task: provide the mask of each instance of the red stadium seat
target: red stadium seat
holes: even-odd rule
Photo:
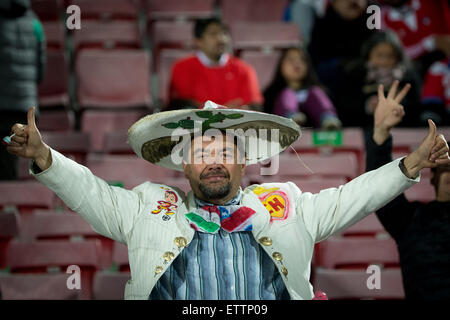
[[[67,212],[61,212],[42,210],[35,210],[27,221],[26,225],[22,225],[22,231],[27,240],[45,240],[68,239],[70,238],[75,240],[78,239],[99,237],[99,234],[94,231],[86,221],[81,218],[78,214]]]
[[[159,20],[163,19],[180,20],[193,19],[207,17],[212,15],[214,7],[214,0],[145,0],[145,9],[148,17],[152,20]]]
[[[43,108],[39,112],[39,116],[37,120],[37,125],[40,131],[72,131],[75,126],[75,118],[74,114],[72,110],[47,110]]]
[[[366,270],[335,270],[316,268],[314,276],[313,286],[315,290],[323,290],[330,300],[341,299],[404,299],[404,292],[401,271],[397,268],[381,270],[380,288],[369,289],[367,283],[369,278],[373,272],[367,273]]]
[[[149,33],[151,36],[151,40],[153,48],[155,69],[158,73],[160,70],[160,61],[162,53],[167,49],[176,49],[191,50],[194,46],[194,41],[193,30],[194,24],[190,21],[183,22],[161,21],[156,21],[153,25],[152,29]]]
[[[331,178],[309,179],[304,179],[295,177],[296,179],[288,180],[294,183],[304,192],[318,193],[322,190],[329,188],[335,188],[346,183],[347,182],[345,178]]]
[[[185,57],[192,53],[192,51],[184,50],[166,49],[161,51],[159,58],[158,65],[158,97],[163,106],[166,106],[169,102],[169,92],[170,80],[173,65],[176,61]]]
[[[139,0],[94,0],[96,1],[88,0],[71,0],[70,4],[74,5],[78,5],[80,7],[81,15],[81,19],[95,19],[108,20],[112,19],[121,20],[123,19],[128,20],[132,19],[134,20],[138,19],[138,15],[140,2]]]
[[[5,268],[6,264],[6,253],[8,245],[11,240],[19,235],[19,216],[17,212],[11,211],[0,211],[0,269]]]
[[[86,154],[90,149],[90,139],[89,134],[82,132],[76,132],[69,131],[65,132],[41,132],[42,137],[45,142],[52,148],[65,155],[65,156],[72,157],[79,163],[84,163]]]
[[[76,72],[78,84],[78,97],[81,108],[92,107],[103,108],[148,107],[151,105],[150,83],[150,58],[148,52],[137,50],[96,50],[83,50],[78,53],[76,64]]]
[[[101,244],[99,240],[90,240],[77,242],[73,242],[54,240],[44,240],[31,243],[11,242],[8,248],[6,261],[12,273],[33,273],[60,272],[65,273],[68,267],[72,265],[78,266],[81,271],[81,296],[86,299],[90,298],[92,294],[92,281],[95,270],[102,266]]]
[[[131,278],[129,273],[125,272],[110,272],[102,271],[96,273],[94,277],[93,295],[93,299],[98,300],[123,300],[124,298],[125,287],[128,280]]]
[[[44,21],[42,23],[44,31],[46,44],[48,49],[53,49],[62,50],[65,45],[65,29],[63,24],[59,21]]]
[[[119,271],[130,271],[129,264],[128,251],[127,246],[118,242],[115,242],[113,248],[113,262],[118,265],[117,266]]]
[[[141,47],[141,36],[139,30],[137,21],[85,21],[82,28],[74,33],[74,43],[77,50],[85,48],[97,48],[112,49],[127,48],[136,49]]]
[[[221,2],[221,9],[223,20],[229,24],[242,21],[263,22],[282,21],[284,11],[288,4],[288,0],[267,0],[263,1],[257,0],[226,0]]]
[[[36,181],[0,181],[0,207],[15,206],[19,208],[20,212],[28,212],[32,209],[39,208],[44,208],[49,209],[53,206],[55,198],[52,191],[42,184]]]
[[[316,264],[321,267],[328,268],[339,268],[360,266],[365,266],[372,264],[381,264],[398,266],[399,260],[397,247],[395,241],[391,238],[353,237],[346,237],[342,238],[336,237],[332,237],[327,240],[320,243],[316,255]]]
[[[63,52],[57,51],[47,51],[47,64],[45,74],[42,82],[38,88],[38,94],[39,104],[41,108],[46,107],[63,106],[67,106],[69,102],[68,88],[69,78],[69,73],[65,55]]]
[[[386,231],[381,223],[377,217],[375,213],[369,215],[355,224],[343,231],[342,234],[344,236],[357,236],[362,235],[367,236],[365,235],[375,236],[378,234],[385,234]]]
[[[393,152],[403,152],[408,153],[416,149],[420,144],[428,133],[429,129],[427,128],[393,128],[391,131],[393,142]]]
[[[274,172],[283,181],[289,180],[293,177],[318,178],[318,177],[339,178],[344,177],[350,180],[354,178],[358,175],[358,166],[357,159],[354,153],[340,153],[328,155],[320,155],[308,154],[300,155],[300,159],[295,155],[285,153],[279,156],[278,170]],[[275,161],[272,169],[277,169]]]
[[[80,290],[72,290],[67,288],[67,281],[71,274],[64,273],[48,274],[6,274],[2,275],[0,272],[0,290],[2,299],[7,300],[76,300],[81,299]]]
[[[53,20],[57,20],[59,19],[62,12],[62,0],[31,0],[31,2],[32,10],[38,15],[39,19],[44,21]]]
[[[249,50],[249,51],[244,50],[241,54],[241,58],[248,63],[254,67],[259,81],[260,89],[264,91],[273,79],[276,69],[278,61],[280,57],[280,51],[268,52],[270,53]]]
[[[84,133],[89,134],[91,143],[90,148],[91,151],[100,152],[105,151],[105,134],[113,132],[122,132],[126,130],[137,121],[148,113],[144,110],[136,110],[119,110],[115,111],[97,110],[85,110],[81,117],[81,128]]]
[[[297,25],[292,23],[276,22],[234,22],[230,28],[232,41],[234,50],[253,49],[272,49],[294,47],[298,46],[300,43],[300,33]]]
[[[104,145],[103,152],[111,154],[135,154],[131,147],[127,141],[128,135],[126,129],[122,129],[124,130],[119,130],[111,132],[107,132],[104,137]]]
[[[172,177],[176,177],[177,173],[172,170],[154,165],[134,155],[133,156],[125,155],[98,155],[90,154],[87,159],[87,166],[95,175],[109,182],[117,181],[124,182],[131,178],[141,179],[141,183],[148,181],[163,181]]]

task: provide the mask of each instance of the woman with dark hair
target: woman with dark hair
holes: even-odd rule
[[[265,112],[291,118],[302,125],[309,124],[316,128],[331,129],[337,129],[341,127],[341,123],[336,114],[336,111],[332,103],[322,88],[315,73],[308,53],[303,48],[293,47],[284,50],[279,60],[273,80],[264,93],[265,102],[264,107]]]
[[[340,84],[336,99],[336,107],[339,117],[342,121],[345,127],[353,126],[362,127],[369,127],[373,122],[373,115],[374,109],[377,104],[377,89],[379,84],[383,84],[385,89],[388,90],[396,79],[400,81],[400,86],[404,86],[407,82],[411,84],[411,89],[401,104],[406,108],[406,115],[403,120],[401,125],[412,127],[419,125],[419,113],[421,106],[420,97],[421,85],[420,80],[405,54],[401,43],[398,37],[390,31],[378,32],[371,36],[364,44],[362,48],[360,58],[346,67],[342,72]]]

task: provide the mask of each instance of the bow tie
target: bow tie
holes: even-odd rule
[[[191,227],[198,231],[208,233],[217,233],[220,228],[228,232],[251,231],[252,227],[251,217],[255,214],[254,210],[248,207],[236,204],[240,202],[241,193],[240,193],[226,205],[221,206],[209,204],[197,199],[196,198],[197,205],[197,209],[185,215],[190,222]]]

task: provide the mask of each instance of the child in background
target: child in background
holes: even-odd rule
[[[433,63],[427,73],[424,84],[422,94],[422,100],[424,107],[424,111],[421,115],[421,120],[429,117],[437,124],[446,125],[450,125],[450,58]]]
[[[421,110],[420,93],[420,81],[418,76],[415,71],[411,66],[404,53],[402,45],[399,39],[393,32],[388,31],[386,32],[376,32],[364,45],[362,51],[361,58],[348,66],[343,72],[337,98],[336,106],[339,117],[342,121],[344,127],[369,127],[373,122],[373,113],[377,103],[377,90],[379,84],[383,84],[385,89],[388,90],[395,80],[400,80],[400,88],[407,83],[411,83],[411,88],[402,103],[405,109],[406,114],[401,125],[412,127],[420,125],[419,112]]]
[[[304,49],[295,47],[284,50],[278,63],[274,78],[264,93],[265,102],[264,107],[265,112],[291,118],[301,125],[310,124],[316,128],[329,129],[340,129],[341,123],[336,114],[336,111],[332,103],[321,87],[318,80],[307,52]]]

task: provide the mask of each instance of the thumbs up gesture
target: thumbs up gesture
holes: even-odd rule
[[[13,125],[12,131],[15,135],[11,138],[11,142],[7,147],[7,151],[12,154],[21,157],[28,158],[34,160],[39,167],[43,170],[47,169],[51,164],[51,156],[50,149],[43,141],[35,122],[35,106],[29,109],[27,116],[27,125],[17,124]]]
[[[436,126],[432,120],[428,120],[429,128],[429,132],[422,142],[418,149],[413,152],[405,158],[404,163],[409,176],[414,178],[422,168],[432,168],[450,163],[449,148],[445,138],[442,134],[436,135]]]

